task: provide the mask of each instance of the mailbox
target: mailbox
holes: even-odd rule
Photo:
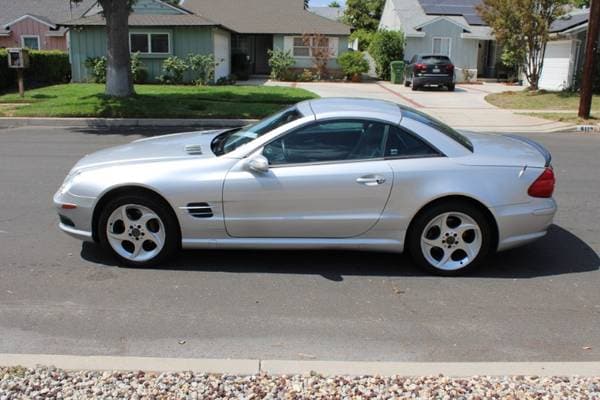
[[[27,49],[19,48],[11,48],[7,50],[8,54],[8,64],[9,68],[21,69],[29,67],[29,53]]]

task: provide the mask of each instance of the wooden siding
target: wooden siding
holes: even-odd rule
[[[16,23],[10,27],[10,34],[8,37],[0,36],[0,48],[5,47],[21,47],[22,43],[21,39],[22,35],[29,36],[39,36],[40,50],[58,50],[67,51],[67,46],[66,35],[58,37],[47,36],[50,32],[50,27],[31,18],[26,18]]]
[[[90,79],[89,73],[85,67],[86,58],[106,56],[106,33],[104,27],[88,27],[80,30],[71,31],[71,48],[72,78],[74,82],[84,82]],[[144,28],[131,28],[131,32],[170,32],[172,56],[185,57],[189,54],[213,54],[213,33],[212,28],[204,27]],[[156,81],[157,77],[164,73],[162,69],[162,62],[170,55],[141,55],[141,59],[148,71],[148,81]],[[192,77],[187,73],[184,79],[188,80]]]
[[[295,63],[294,68],[313,68],[313,62],[312,58],[295,58]],[[338,42],[338,57],[345,52],[348,51],[348,36],[340,36]],[[284,37],[292,35],[274,35],[274,41],[273,45],[274,49],[284,50]],[[340,69],[339,65],[337,62],[337,58],[333,58],[329,60],[328,67],[332,69]],[[292,36],[298,36],[297,34]]]

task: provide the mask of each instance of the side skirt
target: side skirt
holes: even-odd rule
[[[353,239],[293,238],[228,238],[224,239],[182,239],[182,247],[186,249],[288,249],[292,250],[305,249],[319,250],[324,249],[354,250],[377,251],[401,253],[404,247],[402,242],[398,240],[388,239],[373,239],[369,238]]]

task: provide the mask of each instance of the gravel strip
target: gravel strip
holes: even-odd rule
[[[81,371],[70,372],[50,367],[41,367],[34,369],[15,367],[8,368],[0,367],[0,400],[19,399],[238,399],[403,399],[411,398],[466,399],[600,399],[600,378],[554,377],[492,377],[450,378],[442,376],[428,377],[325,377],[315,374],[287,376],[271,376],[267,375],[245,376],[198,374],[189,372],[175,373],[113,372]]]

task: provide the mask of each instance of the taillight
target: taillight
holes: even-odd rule
[[[453,64],[448,64],[446,67],[446,69],[448,73],[452,73],[454,72],[454,68],[455,68]]]
[[[415,67],[416,70],[419,71],[426,71],[427,67],[425,64],[416,64]]]
[[[531,197],[542,198],[548,198],[552,197],[554,191],[555,185],[555,176],[552,168],[551,167],[544,169],[544,171],[529,188],[528,193]]]

